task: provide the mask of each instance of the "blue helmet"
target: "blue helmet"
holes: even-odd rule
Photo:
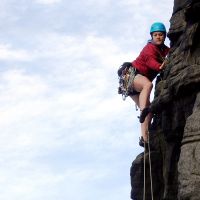
[[[164,24],[160,22],[156,22],[152,24],[150,30],[150,34],[154,32],[158,32],[156,31],[161,32],[162,32],[166,33],[166,29]]]

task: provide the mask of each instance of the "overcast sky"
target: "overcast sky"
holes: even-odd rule
[[[140,126],[134,104],[130,99],[122,100],[121,96],[117,94],[118,80],[116,71],[124,61],[133,61],[149,38],[149,28],[154,21],[163,21],[169,30],[169,22],[173,8],[173,1],[131,0],[84,0],[1,0],[0,7],[0,71],[0,186],[0,200],[124,200],[130,199],[130,181],[129,172],[132,161],[144,150],[138,145],[138,139],[140,135]],[[170,44],[167,39],[166,44]]]

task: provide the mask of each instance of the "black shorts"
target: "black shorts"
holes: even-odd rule
[[[129,96],[139,95],[141,93],[139,92],[138,92],[132,88],[131,89],[129,92]],[[135,76],[138,74],[142,74],[135,68]]]

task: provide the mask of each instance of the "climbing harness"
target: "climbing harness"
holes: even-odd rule
[[[122,99],[125,100],[127,96],[131,95],[134,91],[135,92],[132,86],[133,81],[136,75],[136,69],[132,67],[131,63],[125,63],[119,68],[118,72],[119,82],[118,93],[122,95]]]
[[[153,200],[153,184],[152,175],[151,160],[151,152],[150,145],[149,134],[149,130],[148,132],[148,147],[146,142],[144,142],[144,157],[144,159],[143,157],[144,163],[144,184],[143,188],[144,186],[143,191],[143,200],[145,200],[146,192],[146,168],[145,170],[146,166],[146,160],[145,162],[146,158],[146,149],[147,147],[149,151],[148,156],[149,154],[149,171],[150,175],[151,191],[151,200]]]

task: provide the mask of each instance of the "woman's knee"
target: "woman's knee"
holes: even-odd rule
[[[136,91],[140,91],[141,92],[142,90],[151,91],[153,87],[153,83],[150,81],[145,77],[139,74],[137,75],[136,76],[134,80],[133,85],[133,86]]]
[[[153,83],[151,82],[147,82],[144,86],[143,88],[147,89],[147,90],[151,91],[153,87]]]

